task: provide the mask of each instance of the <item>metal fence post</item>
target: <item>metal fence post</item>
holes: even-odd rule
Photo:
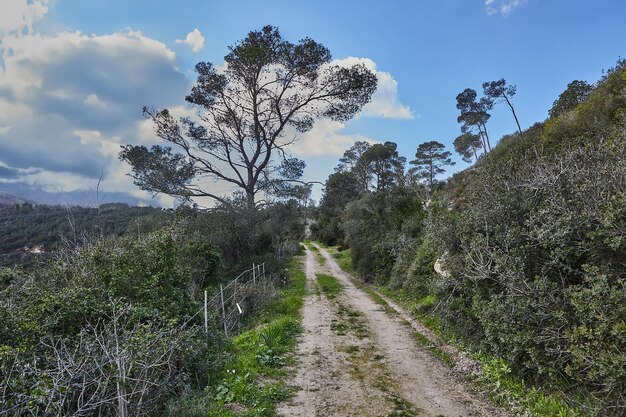
[[[253,262],[252,270],[253,284],[257,283],[256,282],[255,265]]]
[[[262,274],[264,280],[265,278],[265,261],[262,265]]]
[[[206,289],[204,292],[204,322],[205,332],[208,336],[208,294]]]
[[[225,308],[224,301],[223,287],[220,283],[220,291],[221,301],[223,320],[223,325],[224,329],[225,337],[228,337],[227,325]]]

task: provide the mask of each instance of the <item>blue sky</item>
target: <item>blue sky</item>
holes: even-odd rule
[[[479,90],[483,81],[504,78],[518,88],[514,102],[523,128],[544,119],[555,98],[575,78],[593,82],[625,52],[624,31],[626,4],[623,0],[578,1],[552,0],[313,1],[246,1],[40,0],[3,0],[0,28],[0,191],[32,189],[31,199],[38,191],[67,192],[95,189],[100,179],[100,191],[130,193],[129,202],[170,205],[172,201],[164,196],[155,201],[132,184],[127,167],[116,159],[120,144],[157,144],[141,114],[142,105],[173,108],[182,115],[189,111],[183,99],[194,80],[193,67],[199,60],[221,64],[228,46],[266,24],[278,26],[285,38],[294,41],[308,36],[328,47],[336,60],[358,59],[377,71],[380,90],[360,116],[345,124],[321,122],[294,146],[293,154],[307,161],[306,179],[325,181],[343,150],[357,139],[398,142],[400,152],[410,161],[419,143],[435,139],[449,146],[459,133],[455,96],[467,86]],[[515,130],[514,120],[503,106],[494,110],[488,126],[493,139]],[[229,191],[220,184],[207,184],[224,193]],[[457,158],[456,170],[467,166]]]

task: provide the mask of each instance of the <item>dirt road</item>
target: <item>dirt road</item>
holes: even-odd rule
[[[279,408],[279,415],[310,417],[353,416],[364,417],[441,416],[452,417],[505,415],[501,412],[471,395],[449,368],[416,342],[413,331],[399,315],[389,315],[365,293],[354,285],[349,276],[340,269],[333,258],[324,250],[319,248],[324,260],[322,264],[313,252],[307,250],[306,262],[307,285],[309,290],[303,309],[303,332],[299,342],[297,374],[292,383],[302,388],[291,401]],[[321,291],[316,278],[317,273],[334,276],[342,286],[338,294],[328,294]]]

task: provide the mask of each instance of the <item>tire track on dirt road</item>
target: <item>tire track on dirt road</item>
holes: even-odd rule
[[[453,374],[449,368],[416,343],[412,331],[401,318],[389,315],[364,292],[353,284],[350,276],[341,270],[333,258],[323,249],[318,248],[325,259],[325,265],[320,265],[311,251],[307,250],[305,262],[308,292],[302,311],[303,332],[297,348],[298,362],[297,374],[291,383],[301,388],[291,402],[279,408],[278,413],[284,416],[357,417],[415,416],[434,417],[505,416],[503,412],[475,398]],[[316,278],[322,272],[336,277],[343,288],[338,295],[331,297],[320,293]]]

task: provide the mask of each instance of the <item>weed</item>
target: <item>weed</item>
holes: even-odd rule
[[[335,298],[341,291],[343,287],[338,280],[334,277],[329,275],[323,274],[316,274],[317,281],[320,288],[323,293],[330,299]]]
[[[350,345],[344,348],[345,352],[349,354],[353,354],[359,351],[359,346],[355,345]]]
[[[306,277],[300,261],[294,258],[287,266],[290,278],[289,285],[281,289],[281,295],[273,305],[265,309],[253,322],[257,327],[232,338],[232,350],[231,357],[216,384],[208,387],[204,396],[195,394],[177,404],[168,415],[172,416],[207,417],[223,417],[236,415],[232,409],[233,404],[245,410],[244,416],[261,417],[275,415],[276,404],[290,397],[296,389],[285,384],[284,380],[287,374],[284,365],[292,362],[296,344],[296,337],[300,331],[300,310],[305,292]],[[188,400],[191,407],[187,410],[184,406]]]

